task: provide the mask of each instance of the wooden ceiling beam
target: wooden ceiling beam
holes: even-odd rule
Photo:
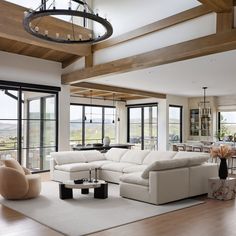
[[[94,90],[94,89],[99,90],[101,90],[114,93],[114,92],[117,93],[133,94],[141,96],[159,98],[166,98],[166,94],[157,93],[153,92],[144,91],[135,89],[131,89],[119,87],[106,85],[100,84],[91,83],[85,82],[81,82],[83,83],[74,84],[74,86],[83,87],[81,88],[86,88]]]
[[[217,13],[217,25],[216,29],[218,33],[220,32],[231,31],[234,27],[234,11],[230,11],[232,12],[227,12]]]
[[[114,99],[112,98],[116,99],[120,99],[118,98],[123,97],[127,95],[127,94],[122,93],[118,93],[112,92],[114,93],[110,92],[107,92],[107,94],[103,96],[103,98],[108,99]]]
[[[73,93],[81,93],[86,92],[89,90],[85,88],[74,87],[74,86],[70,88],[70,92]]]
[[[206,6],[213,11],[219,13],[224,12],[228,12],[232,11],[232,7],[234,3],[234,0],[197,0],[200,2],[204,5]]]
[[[36,38],[25,31],[22,24],[23,19],[26,8],[10,3],[6,1],[0,1],[0,37],[10,40],[13,40],[31,45],[37,46],[50,49],[57,51],[79,56],[86,56],[91,54],[91,45],[86,44],[80,45],[82,44],[70,45],[62,44],[50,42]],[[53,17],[47,17],[47,27],[55,27],[59,32],[65,32],[65,29],[69,29],[71,26],[71,24]]]
[[[62,62],[62,69],[64,69],[75,62],[81,58],[80,56],[75,55],[71,55],[70,57]]]
[[[90,68],[86,68],[62,75],[62,84],[75,84],[83,80],[91,78],[96,78],[103,77],[109,75],[128,72],[147,68],[189,59],[203,56],[216,53],[232,50],[236,49],[236,28],[231,31],[215,34],[203,37],[180,43],[155,50],[137,55],[132,56],[114,61],[110,62],[104,64],[96,65]]]
[[[93,52],[122,43],[144,36],[148,34],[156,32],[161,30],[175,25],[207,14],[213,12],[209,8],[203,5],[201,5],[174,15],[155,22],[144,26],[116,37],[112,38],[100,43],[96,44],[92,46],[92,50]]]
[[[120,93],[115,93],[114,98],[116,99],[120,99],[123,98],[121,99],[128,98],[137,97],[137,94]],[[113,99],[113,95],[114,93],[110,93],[105,96],[104,97],[108,99]],[[143,97],[143,98],[145,97],[146,98],[150,96],[140,96],[138,97]]]
[[[144,99],[147,97],[139,96],[135,96],[129,97],[126,96],[118,98],[123,101],[124,100],[126,101],[131,100],[135,100]]]
[[[94,92],[93,90],[92,96],[95,97],[104,97],[109,96],[107,95],[111,93],[108,91],[100,91]]]

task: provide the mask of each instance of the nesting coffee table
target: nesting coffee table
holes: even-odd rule
[[[102,180],[98,180],[97,182],[87,182],[87,181],[80,184],[75,184],[73,180],[69,180],[62,183],[59,183],[59,195],[60,199],[72,199],[73,197],[73,189],[81,189],[81,194],[89,194],[89,189],[93,188],[94,190],[94,198],[102,199],[106,199],[108,196],[108,183]]]

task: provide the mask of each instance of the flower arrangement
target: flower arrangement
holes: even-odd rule
[[[228,145],[222,145],[218,147],[212,147],[211,153],[211,157],[215,158],[219,157],[221,159],[228,159],[232,157],[234,153],[234,152],[230,146]]]

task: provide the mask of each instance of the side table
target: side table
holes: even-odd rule
[[[209,178],[208,183],[208,198],[211,198],[221,200],[230,200],[235,198],[236,188],[236,178],[228,178],[224,180],[218,178],[218,177],[216,178]]]

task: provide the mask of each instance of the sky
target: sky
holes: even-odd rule
[[[5,95],[4,92],[5,91],[0,90],[0,104],[1,110],[0,115],[0,119],[17,119],[17,101],[10,97]],[[15,94],[13,95],[17,95],[17,93],[12,91],[10,92]]]

